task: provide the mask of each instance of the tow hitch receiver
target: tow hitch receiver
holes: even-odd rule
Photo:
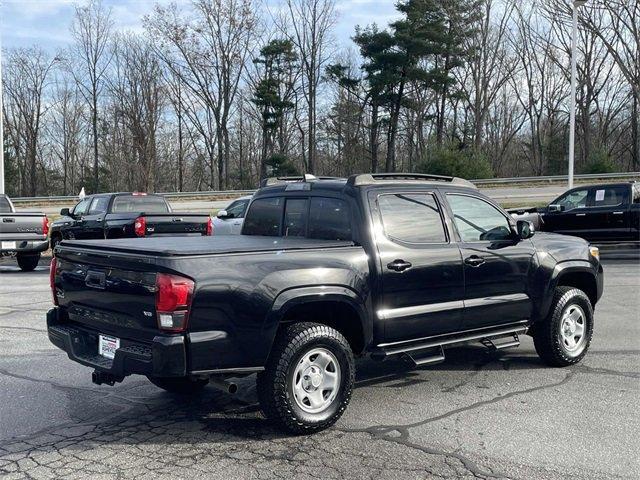
[[[116,383],[122,382],[124,378],[123,376],[118,376],[108,373],[102,372],[95,370],[92,374],[92,382],[97,385],[105,384],[111,386],[112,386]]]

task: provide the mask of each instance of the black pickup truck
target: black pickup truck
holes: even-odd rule
[[[51,224],[50,241],[52,250],[63,239],[87,239],[128,238],[169,235],[213,235],[212,218],[207,213],[187,213],[173,212],[164,196],[134,192],[132,193],[110,193],[87,196],[71,209],[65,208],[60,211],[61,217]]]
[[[40,259],[42,252],[48,250],[48,239],[49,223],[45,214],[40,212],[17,212],[8,196],[0,193],[0,256],[15,256],[19,267],[24,271],[31,271],[35,269]]]
[[[477,340],[493,350],[519,345],[519,335],[532,334],[538,354],[550,366],[568,366],[581,360],[590,346],[593,324],[593,310],[603,291],[603,273],[597,249],[582,239],[552,234],[534,234],[528,222],[518,222],[463,179],[414,174],[361,174],[346,179],[320,180],[310,176],[298,181],[271,180],[255,194],[250,204],[241,235],[182,239],[165,238],[62,242],[51,268],[51,286],[56,307],[47,314],[48,338],[73,360],[94,369],[93,382],[112,384],[131,374],[144,374],[156,385],[171,392],[196,393],[210,381],[219,386],[230,378],[257,372],[258,396],[264,413],[292,432],[314,432],[335,423],[349,403],[355,379],[354,355],[368,355],[377,360],[399,355],[421,366],[444,361],[444,348]]]
[[[509,210],[515,218],[531,221],[536,229],[546,231],[578,236],[592,242],[601,243],[640,242],[640,182],[635,182],[580,186],[567,191],[544,208],[520,209]]]

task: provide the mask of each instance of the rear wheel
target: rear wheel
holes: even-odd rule
[[[351,398],[355,376],[355,368],[353,354],[347,341],[337,330],[324,325],[304,322],[287,326],[277,337],[265,370],[258,375],[258,395],[261,407],[266,416],[278,422],[280,426],[293,433],[312,433],[326,428],[334,424],[344,412]]]
[[[193,379],[189,377],[153,377],[149,376],[148,378],[153,384],[162,389],[169,392],[186,395],[192,395],[201,392],[208,383],[208,379]]]
[[[17,254],[17,261],[18,265],[22,271],[28,272],[29,271],[33,271],[37,266],[39,262],[41,255],[40,253],[36,254]]]
[[[593,330],[593,309],[589,299],[583,291],[573,287],[561,286],[556,289],[550,312],[547,318],[535,327],[533,334],[535,348],[541,359],[549,365],[560,367],[568,366],[577,363],[585,356],[591,341]]]

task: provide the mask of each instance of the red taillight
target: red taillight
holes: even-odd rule
[[[42,234],[46,236],[49,232],[49,224],[47,216],[43,217],[42,230]]]
[[[55,281],[57,266],[57,258],[53,257],[50,264],[50,272],[49,276],[50,282],[50,287],[52,292],[53,300],[54,305],[58,306],[58,301],[56,293]]]
[[[213,220],[210,216],[207,223],[206,231],[206,235],[208,236],[212,236],[214,232],[213,224]]]
[[[146,233],[146,221],[145,217],[137,217],[134,223],[134,231],[136,236],[139,237],[144,237]]]
[[[186,328],[195,284],[191,279],[171,274],[158,273],[156,277],[156,309],[158,325],[161,330],[177,332],[184,331]]]

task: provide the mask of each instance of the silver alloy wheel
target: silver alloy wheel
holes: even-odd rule
[[[302,410],[308,413],[320,413],[327,409],[335,399],[339,391],[341,379],[340,365],[335,355],[327,349],[319,347],[306,352],[299,361],[293,373],[293,392],[296,403]]]
[[[586,343],[586,321],[586,316],[582,308],[576,304],[572,304],[566,307],[561,320],[558,335],[558,339],[566,353],[573,357],[578,356],[583,350]]]

